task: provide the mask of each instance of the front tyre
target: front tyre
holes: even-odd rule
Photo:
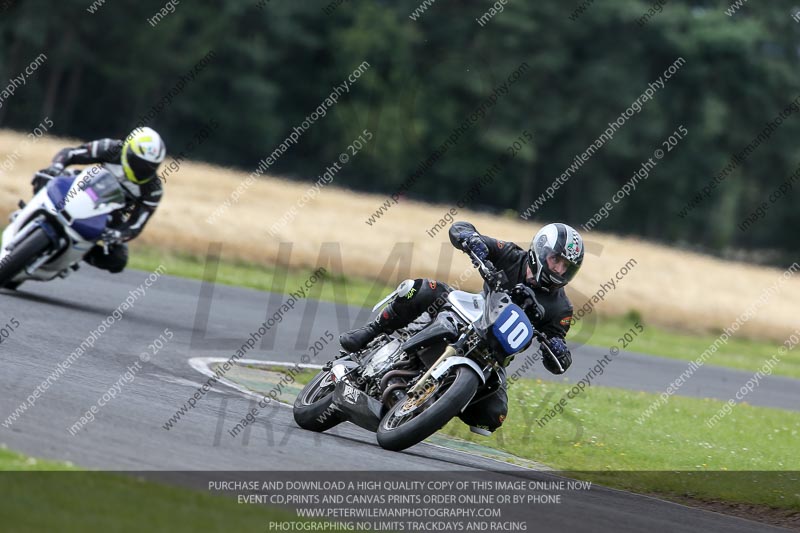
[[[301,428],[312,431],[323,432],[337,425],[343,421],[339,412],[333,405],[334,391],[335,387],[331,372],[323,370],[316,375],[303,389],[294,401],[293,412],[295,421]]]
[[[5,288],[16,289],[20,283],[12,283],[11,280],[20,272],[50,247],[51,243],[49,238],[42,228],[38,227],[9,253],[4,257],[0,266],[0,288]]]
[[[406,398],[397,402],[381,421],[377,433],[377,441],[382,448],[394,451],[399,451],[419,443],[436,432],[459,413],[473,398],[479,386],[479,378],[472,369],[464,366],[457,366],[442,378],[440,382],[432,385],[417,398]]]

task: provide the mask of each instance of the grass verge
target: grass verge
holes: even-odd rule
[[[277,279],[287,276],[285,284],[275,283],[277,267],[243,262],[236,262],[221,260],[219,264],[216,281],[221,284],[276,292],[295,291],[310,277],[312,270],[299,270],[281,271]],[[690,335],[649,325],[636,339],[636,351],[648,354],[689,361],[694,360],[717,339],[717,335]],[[337,276],[327,278],[313,287],[311,296],[322,300],[358,306],[371,306],[395,288],[378,281]],[[169,274],[199,280],[203,279],[205,268],[205,258],[183,253],[166,252],[138,245],[131,253],[130,267],[145,270],[153,270],[163,263]],[[714,365],[755,372],[763,366],[768,358],[777,353],[778,346],[768,342],[734,338],[706,360],[706,364]],[[592,328],[586,344],[603,347],[619,344],[618,336],[629,328],[636,317],[629,316],[612,318],[585,318],[581,327]],[[773,374],[800,379],[800,351],[788,353],[773,370]],[[574,339],[580,335],[580,327],[576,327],[567,338]]]
[[[502,429],[489,438],[476,437],[459,421],[450,422],[443,431],[449,435],[491,446],[517,456],[537,461],[559,470],[574,472],[576,477],[638,492],[714,501],[738,502],[800,511],[800,459],[796,452],[800,428],[800,413],[740,404],[709,430],[705,422],[719,412],[725,402],[673,396],[668,403],[641,424],[635,422],[659,395],[605,387],[591,387],[566,403],[562,413],[556,413],[540,426],[539,422],[570,389],[566,385],[523,379],[509,387],[509,416]]]
[[[81,470],[66,463],[39,460],[3,449],[0,453],[0,476],[8,488],[0,499],[0,515],[2,519],[2,530],[6,532],[50,532],[54,531],[109,532],[164,531],[194,533],[198,531],[267,531],[270,521],[298,521],[293,513],[258,505],[238,504],[234,499],[183,488],[172,487],[126,475]]]

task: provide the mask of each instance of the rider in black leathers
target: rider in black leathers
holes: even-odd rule
[[[582,263],[584,254],[582,238],[572,227],[560,223],[550,224],[543,227],[532,240],[530,249],[526,251],[513,243],[481,235],[471,223],[457,222],[450,227],[449,234],[452,245],[459,249],[473,252],[482,260],[490,260],[498,270],[502,270],[508,280],[503,289],[511,290],[520,283],[532,288],[541,307],[527,310],[533,326],[547,335],[549,351],[542,349],[543,365],[553,374],[562,374],[571,364],[571,354],[564,340],[571,323],[573,308],[563,288],[576,274]],[[340,335],[340,343],[345,350],[352,352],[360,350],[383,331],[387,333],[406,326],[425,311],[436,310],[444,303],[446,294],[452,290],[447,284],[434,280],[416,278],[411,289],[395,298],[374,321],[361,328]],[[461,418],[476,433],[487,435],[501,426],[508,411],[505,375],[501,374],[499,382],[490,383],[488,393],[461,414]]]

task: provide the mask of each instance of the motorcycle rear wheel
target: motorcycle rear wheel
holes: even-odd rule
[[[333,407],[334,389],[331,372],[323,370],[316,375],[303,389],[294,401],[293,412],[295,421],[302,429],[318,432],[323,432],[337,425],[343,421],[338,410]]]

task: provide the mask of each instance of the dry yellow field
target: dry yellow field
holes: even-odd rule
[[[300,183],[267,176],[256,181],[211,225],[206,220],[247,177],[246,173],[203,164],[186,163],[166,180],[164,202],[139,241],[162,249],[205,254],[210,242],[224,242],[223,258],[275,264],[280,242],[294,242],[290,265],[308,267],[316,266],[322,243],[335,242],[341,243],[342,269],[349,276],[377,278],[396,243],[414,243],[410,269],[413,277],[434,277],[442,246],[448,240],[444,232],[431,239],[426,233],[450,207],[402,200],[371,227],[364,222],[387,198],[359,193],[336,187],[336,181],[324,187],[273,237],[269,229],[295,206],[314,182]],[[568,291],[577,309],[632,258],[638,263],[595,310],[607,316],[637,310],[648,323],[694,331],[718,330],[730,325],[767,288],[780,279],[781,270],[725,261],[638,240],[594,232],[586,236],[587,255],[581,272]],[[78,143],[62,139],[43,139],[34,145],[26,145],[24,135],[4,130],[0,134],[0,172],[10,160],[12,168],[0,174],[0,216],[4,217],[15,208],[17,199],[30,197],[29,179],[35,170],[45,167],[57,149]],[[800,274],[784,282],[780,291],[741,328],[741,335],[781,341],[800,324],[796,314],[800,300]],[[540,224],[464,211],[455,218],[470,221],[482,232],[526,247]],[[453,257],[450,281],[470,267],[466,257],[457,253]],[[463,287],[477,289],[478,277],[473,276]],[[389,281],[398,281],[396,270]]]

